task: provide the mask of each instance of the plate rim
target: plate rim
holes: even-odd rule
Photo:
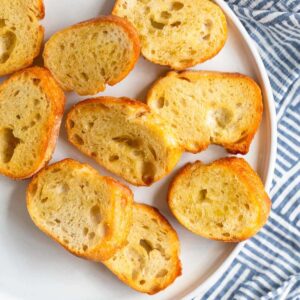
[[[221,7],[226,16],[231,20],[235,27],[243,38],[253,56],[257,69],[265,88],[265,95],[264,99],[266,99],[267,107],[269,122],[271,136],[270,137],[270,147],[268,163],[268,169],[264,185],[268,194],[271,190],[271,186],[275,168],[277,148],[277,126],[275,102],[271,85],[267,72],[257,47],[255,43],[237,16],[224,0],[213,0],[217,5]],[[245,245],[246,241],[244,241],[237,244],[236,246],[229,255],[212,274],[195,289],[183,297],[182,300],[188,300],[192,299],[196,296],[202,296],[223,274]]]

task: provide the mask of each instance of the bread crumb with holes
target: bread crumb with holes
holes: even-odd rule
[[[178,172],[169,188],[168,201],[170,209],[179,222],[185,227],[191,231],[203,237],[226,242],[238,242],[249,238],[256,234],[263,226],[266,222],[268,218],[271,206],[271,202],[259,177],[246,161],[241,158],[232,157],[228,158],[223,158],[206,165],[198,161],[194,163],[189,163]]]
[[[37,227],[64,247],[68,251],[78,256],[96,261],[108,260],[118,249],[124,246],[132,223],[132,209],[133,197],[132,193],[128,188],[109,177],[102,176],[95,170],[88,165],[70,159],[66,159],[57,163],[48,166],[35,176],[29,185],[27,191],[27,208],[30,216]]]

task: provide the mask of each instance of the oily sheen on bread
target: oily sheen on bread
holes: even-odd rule
[[[44,34],[44,29],[39,23],[38,19],[33,11],[37,1],[21,0],[0,0],[0,76],[6,75],[26,67],[32,64],[34,58],[39,54]],[[34,7],[27,6],[32,4]]]
[[[32,179],[27,191],[27,206],[29,214],[36,226],[49,236],[62,245],[66,249],[75,255],[97,261],[109,259],[120,247],[124,246],[132,221],[132,194],[129,189],[111,178],[102,176],[95,170],[88,165],[70,159],[66,159],[45,168]]]
[[[64,109],[65,99],[64,93],[55,81],[48,70],[38,67],[33,67],[17,72],[0,85],[0,173],[15,179],[22,179],[30,177],[45,165],[50,159],[54,150],[59,132],[62,117]]]
[[[121,18],[114,16],[105,16],[77,24],[60,31],[53,35],[46,44],[43,56],[45,65],[52,73],[55,78],[65,90],[73,90],[81,95],[90,95],[95,94],[105,89],[105,84],[113,85],[117,83],[127,76],[134,66],[139,56],[140,48],[138,35],[134,27],[127,21]]]
[[[68,114],[66,124],[68,137],[69,141],[81,151],[94,159],[101,165],[135,185],[150,185],[164,176],[172,170],[178,161],[182,152],[169,131],[157,116],[153,115],[145,104],[126,98],[100,97],[94,99],[86,100],[75,105]]]
[[[237,153],[246,154],[249,150],[251,142],[260,124],[263,110],[262,94],[260,89],[254,80],[244,75],[233,73],[227,73],[204,71],[185,71],[180,73],[174,72],[170,72],[155,83],[148,93],[147,103],[153,111],[160,115],[160,117],[169,122],[175,136],[179,143],[185,150],[195,153],[204,150],[211,144],[223,145],[230,153]]]
[[[216,55],[223,47],[227,38],[227,27],[225,15],[217,5],[208,0],[116,0],[112,14],[125,18],[132,22],[139,33],[142,49],[142,54],[149,60],[155,63],[169,66],[173,69],[184,69],[205,61]]]
[[[182,225],[191,231],[206,238],[228,242],[238,242],[249,238],[257,233],[266,222],[270,211],[271,202],[258,175],[243,158],[230,157],[217,160],[207,165],[200,162],[190,163],[180,170],[170,186],[169,190],[168,199],[169,207],[174,215]]]
[[[154,294],[164,289],[172,283],[177,277],[181,275],[181,264],[179,258],[180,247],[178,238],[175,231],[168,222],[157,210],[150,206],[141,204],[134,204],[133,209],[133,223],[127,239],[127,245],[116,253],[113,257],[103,263],[116,275],[119,279],[134,289],[138,291],[150,294]]]

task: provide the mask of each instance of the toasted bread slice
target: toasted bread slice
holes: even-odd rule
[[[38,19],[27,5],[28,3],[34,1],[14,0],[15,1],[0,0],[0,76],[12,73],[28,66],[32,64],[34,58],[39,54],[44,34],[44,29],[39,23]]]
[[[28,7],[36,16],[39,19],[43,19],[45,15],[45,10],[43,0],[22,0]]]
[[[32,179],[27,191],[27,205],[28,211],[35,225],[45,233],[62,245],[65,249],[78,256],[96,261],[106,260],[110,258],[118,249],[124,245],[132,223],[132,204],[133,200],[132,193],[129,189],[111,178],[102,176],[95,170],[88,165],[70,159],[66,159],[45,168]]]
[[[252,140],[259,126],[262,116],[263,106],[261,90],[254,80],[246,76],[239,74],[202,71],[186,71],[181,73],[170,72],[164,77],[158,80],[153,86],[148,93],[147,102],[151,109],[169,122],[177,139],[182,147],[186,150],[190,152],[196,153],[205,149],[210,143],[224,146],[231,153],[236,153],[247,154]]]
[[[0,86],[0,173],[15,179],[20,179],[29,178],[46,164],[50,160],[55,147],[58,134],[64,109],[65,99],[64,93],[52,77],[49,71],[45,69],[37,67],[33,67],[18,72],[5,81]]]
[[[179,255],[180,247],[178,238],[175,231],[164,217],[157,210],[150,206],[141,204],[133,204],[133,223],[127,239],[127,245],[116,253],[113,257],[103,263],[116,275],[119,279],[134,289],[143,293],[154,294],[164,289],[172,283],[177,277],[181,275],[181,263],[179,259]]]
[[[117,83],[127,76],[134,66],[139,56],[140,48],[138,34],[132,25],[127,21],[121,18],[113,16],[106,16],[91,20],[72,26],[54,34],[45,45],[44,56],[45,65],[65,90],[73,90],[82,95],[95,94],[105,89],[105,84],[113,85]]]
[[[244,159],[231,157],[218,160],[210,164],[205,165],[198,161],[192,164],[188,164],[179,171],[169,188],[168,201],[171,211],[181,224],[191,231],[206,238],[228,242],[238,242],[249,238],[258,232],[262,226],[266,223],[271,206],[271,202],[259,177]]]
[[[173,136],[169,134],[169,130],[165,129],[165,124],[159,122],[158,116],[154,116],[150,112],[149,107],[142,103],[125,98],[101,97],[93,99],[87,100],[75,105],[68,115],[66,124],[67,128],[68,138],[71,143],[84,153],[92,157],[101,165],[135,185],[149,185],[161,178],[171,171],[180,158],[182,151],[177,145]]]
[[[125,18],[132,22],[138,30],[142,47],[142,54],[149,60],[155,63],[169,66],[173,69],[181,70],[205,61],[216,55],[223,47],[227,38],[227,27],[225,15],[217,5],[207,0],[145,0],[141,1],[137,0],[117,0],[113,9],[112,14]]]

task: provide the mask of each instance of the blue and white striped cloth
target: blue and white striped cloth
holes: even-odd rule
[[[273,203],[271,215],[267,224],[258,235],[248,241],[243,248],[240,253],[220,279],[218,279],[206,294],[195,298],[204,300],[231,299],[253,299],[300,300],[300,0],[228,0],[226,1],[240,19],[246,29],[257,44],[268,73],[273,90],[276,106],[278,126],[278,148],[275,172],[270,195]]]

